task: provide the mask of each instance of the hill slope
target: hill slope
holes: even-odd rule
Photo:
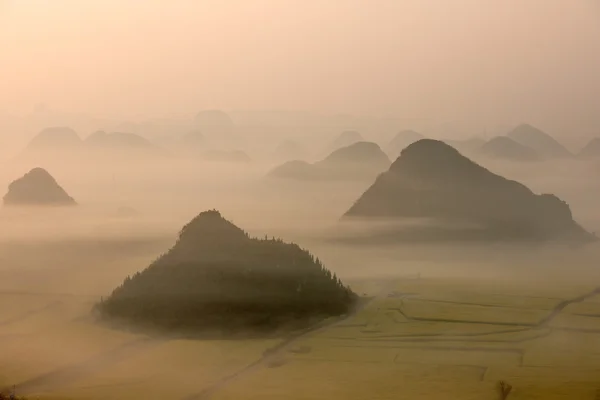
[[[291,179],[322,180],[340,180],[371,179],[387,169],[390,164],[390,160],[377,144],[369,142],[358,142],[334,151],[321,161],[311,164],[301,161],[291,161],[283,164],[270,172],[268,176]]]
[[[346,213],[345,217],[416,218],[432,220],[445,226],[460,226],[461,232],[452,233],[455,239],[464,235],[479,240],[485,239],[518,240],[541,240],[563,238],[582,240],[593,238],[573,220],[569,206],[554,195],[537,195],[520,183],[496,175],[465,157],[452,147],[440,141],[424,139],[407,147],[386,173],[379,176],[375,182]],[[433,228],[429,233],[433,235],[441,232]]]
[[[499,136],[491,139],[481,147],[480,152],[485,155],[492,158],[503,159],[514,161],[535,161],[539,160],[539,156],[534,150],[527,146],[523,145],[508,137],[504,136]]]
[[[82,142],[80,138],[74,130],[68,127],[50,127],[42,130],[30,141],[27,147],[28,150],[37,150],[60,149],[68,149],[79,146]]]
[[[512,130],[507,136],[515,141],[532,149],[545,158],[567,158],[572,156],[568,150],[552,137],[546,133],[528,124],[521,124]]]
[[[15,206],[68,206],[76,204],[75,200],[71,197],[65,191],[47,171],[41,168],[34,168],[22,177],[10,183],[7,194],[3,198],[4,205]]]
[[[334,139],[330,146],[330,151],[334,151],[343,147],[349,146],[358,142],[362,142],[365,140],[361,134],[357,131],[350,130],[346,131],[343,131],[338,137]]]
[[[276,329],[291,323],[295,324],[347,313],[357,297],[309,253],[294,244],[289,244],[277,239],[252,239],[242,230],[222,217],[219,212],[214,210],[201,213],[183,228],[175,245],[143,271],[129,278],[97,307],[104,317],[121,319],[143,326],[176,331],[218,330],[228,332],[236,332],[247,329]]]
[[[395,136],[389,143],[386,149],[388,153],[394,159],[398,157],[403,149],[409,145],[417,141],[426,138],[421,134],[412,130],[403,130],[395,135]]]
[[[583,149],[579,152],[578,157],[583,158],[593,158],[600,157],[600,138],[592,138],[586,145]]]

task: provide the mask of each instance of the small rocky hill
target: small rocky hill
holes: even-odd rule
[[[409,145],[417,141],[426,138],[421,134],[412,130],[403,130],[395,135],[395,137],[391,140],[386,148],[388,154],[394,159],[398,157],[403,149]]]
[[[268,175],[269,177],[286,179],[301,180],[318,180],[319,176],[318,172],[314,165],[302,160],[294,160],[286,162],[270,171]]]
[[[179,332],[192,332],[215,331],[228,334],[238,334],[249,330],[267,331],[301,327],[328,317],[341,315],[351,311],[357,296],[307,251],[294,244],[284,242],[278,239],[261,239],[253,238],[222,216],[217,210],[202,212],[184,226],[175,245],[144,270],[127,279],[98,305],[97,309],[104,318],[131,323],[142,327]]]
[[[74,148],[79,147],[82,143],[81,139],[75,131],[68,127],[50,127],[42,130],[30,141],[27,147],[28,150],[49,150],[64,149],[68,150]]]
[[[337,167],[339,166],[360,164],[367,165],[371,167],[381,168],[381,167],[385,168],[389,167],[390,161],[386,154],[381,149],[376,143],[361,141],[334,151],[324,159],[316,163],[316,165],[326,167]]]
[[[592,158],[596,158],[600,157],[600,138],[593,138],[588,142],[584,148],[582,148],[578,155],[579,158],[587,159]]]
[[[403,233],[403,239],[419,239],[486,240],[540,240],[569,239],[577,241],[593,240],[593,236],[574,221],[569,206],[563,201],[551,194],[536,195],[524,185],[495,174],[465,157],[452,147],[440,141],[424,139],[407,147],[386,173],[380,175],[373,184],[346,213],[344,217],[360,217],[368,219],[384,219],[392,221],[411,219],[433,222],[433,227],[412,232],[408,230]]]
[[[504,136],[498,136],[491,139],[482,146],[480,150],[481,154],[491,158],[508,160],[511,161],[537,161],[541,159],[536,152],[528,146],[523,145],[508,137]]]
[[[22,177],[14,181],[9,185],[7,194],[3,197],[4,206],[68,206],[76,205],[75,200],[67,194],[67,193],[45,169],[39,168],[34,168]]]
[[[112,132],[108,133],[104,131],[98,131],[88,136],[84,141],[85,147],[89,154],[117,157],[124,158],[135,156],[149,157],[166,156],[167,152],[147,139],[137,134],[124,132]]]
[[[528,124],[521,124],[512,130],[507,136],[517,142],[534,150],[540,156],[544,158],[567,158],[572,157],[572,154],[561,144],[550,135]]]
[[[195,128],[202,132],[209,139],[214,142],[229,142],[238,139],[235,124],[229,114],[220,110],[205,110],[199,112],[194,119]]]
[[[391,163],[388,157],[377,144],[370,142],[358,142],[349,146],[333,151],[329,156],[318,162],[311,164],[301,161],[294,161],[288,162],[272,170],[268,175],[274,177],[292,179],[323,180],[342,180],[371,179],[387,169]]]
[[[226,112],[219,110],[204,110],[199,112],[195,117],[195,124],[201,128],[205,128],[209,130],[216,129],[225,129],[229,130],[234,128],[234,123],[230,116]]]

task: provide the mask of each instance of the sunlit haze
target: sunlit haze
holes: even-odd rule
[[[600,400],[600,211],[600,0],[0,0],[0,400],[257,400],[474,400]]]
[[[582,128],[598,127],[600,100],[600,8],[595,0],[452,0],[371,0],[317,0],[169,0],[3,0],[0,23],[1,109],[13,112],[29,112],[35,104],[43,103],[54,109],[129,117],[194,113],[203,108],[242,109],[287,109],[381,115],[407,118],[466,119],[492,123],[531,121],[562,129],[574,122]]]

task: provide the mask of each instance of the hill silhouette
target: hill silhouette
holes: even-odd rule
[[[278,178],[304,180],[317,180],[320,176],[318,169],[314,167],[314,165],[302,160],[293,160],[284,163],[270,171],[267,176]]]
[[[357,131],[352,130],[342,131],[338,137],[334,139],[330,146],[330,151],[334,151],[334,150],[349,146],[355,143],[360,142],[364,142],[365,140],[361,134]]]
[[[29,150],[69,149],[80,146],[82,142],[81,139],[75,131],[68,127],[50,127],[44,129],[34,136],[27,146],[28,151]]]
[[[393,159],[397,158],[400,155],[401,151],[409,145],[417,141],[426,138],[421,134],[412,130],[404,130],[397,133],[393,139],[389,143],[386,149]]]
[[[532,149],[539,155],[544,158],[567,158],[572,156],[570,152],[562,145],[552,137],[546,133],[528,124],[521,124],[512,130],[507,136],[515,141]]]
[[[208,128],[209,130],[218,128],[219,129],[233,129],[234,125],[233,121],[230,116],[226,113],[220,110],[205,110],[201,111],[196,115],[195,120],[196,125],[202,128]]]
[[[581,150],[578,155],[578,157],[583,158],[595,158],[600,157],[600,138],[597,137],[590,140]]]
[[[387,156],[376,143],[368,142],[358,142],[349,146],[333,151],[329,156],[318,162],[311,164],[298,160],[285,163],[271,171],[268,176],[291,179],[322,180],[338,180],[373,178],[388,168],[391,162]]]
[[[514,161],[537,161],[540,159],[537,153],[529,147],[521,144],[510,138],[505,136],[498,136],[491,139],[482,146],[480,150],[481,153],[491,158],[504,159]]]
[[[144,148],[148,149],[155,147],[148,139],[136,134],[123,132],[117,132],[107,133],[103,131],[97,131],[86,138],[84,141],[85,145],[91,146],[109,148]]]
[[[427,239],[520,240],[546,240],[557,239],[592,240],[593,236],[587,232],[573,220],[569,206],[554,195],[547,194],[537,195],[520,183],[496,175],[460,154],[457,150],[440,141],[424,139],[407,147],[386,173],[380,175],[375,182],[355,203],[346,213],[345,217],[383,218],[390,220],[417,219],[433,224],[429,227],[398,233],[398,237]]]
[[[468,154],[473,154],[479,151],[486,142],[483,138],[477,137],[471,137],[473,138],[461,139],[453,139],[443,140],[443,142],[456,149],[461,152]]]
[[[136,134],[124,132],[114,132],[108,133],[104,131],[98,131],[85,138],[84,143],[87,150],[91,152],[102,153],[106,155],[127,157],[134,156],[163,156],[167,154],[160,148],[145,138]]]
[[[309,253],[295,244],[286,243],[278,239],[254,239],[232,223],[224,219],[218,211],[212,210],[201,213],[183,228],[175,245],[143,271],[129,277],[104,300],[98,304],[98,310],[103,317],[129,322],[143,327],[182,332],[192,332],[216,330],[226,333],[238,333],[244,330],[273,330],[292,325],[296,326],[331,316],[337,316],[348,312],[356,300],[356,295]]]
[[[11,206],[69,206],[77,204],[46,170],[41,168],[34,168],[27,173],[22,177],[9,184],[8,191],[3,198],[4,205]]]
[[[223,141],[228,142],[232,140],[236,137],[236,127],[231,117],[226,113],[220,110],[205,110],[199,112],[196,116],[194,120],[195,127],[202,132],[206,137],[218,142]]]

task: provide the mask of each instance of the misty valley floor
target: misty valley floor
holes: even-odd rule
[[[52,246],[37,246],[38,254],[20,251],[18,268],[14,267],[15,255],[3,249],[0,273],[0,384],[17,385],[19,391],[40,399],[172,399],[191,400],[262,399],[497,399],[496,382],[506,380],[515,387],[509,399],[594,399],[600,384],[600,298],[593,280],[555,285],[440,277],[398,273],[396,278],[348,280],[356,292],[371,299],[347,319],[337,320],[298,337],[260,340],[179,340],[156,338],[109,329],[94,323],[88,316],[92,304],[126,274],[139,269],[155,256],[153,250],[165,245],[132,245],[119,251],[106,252],[106,244],[96,244],[95,254],[89,246],[68,254]],[[61,266],[48,269],[40,267],[45,259]],[[93,261],[81,266],[83,252]]]

